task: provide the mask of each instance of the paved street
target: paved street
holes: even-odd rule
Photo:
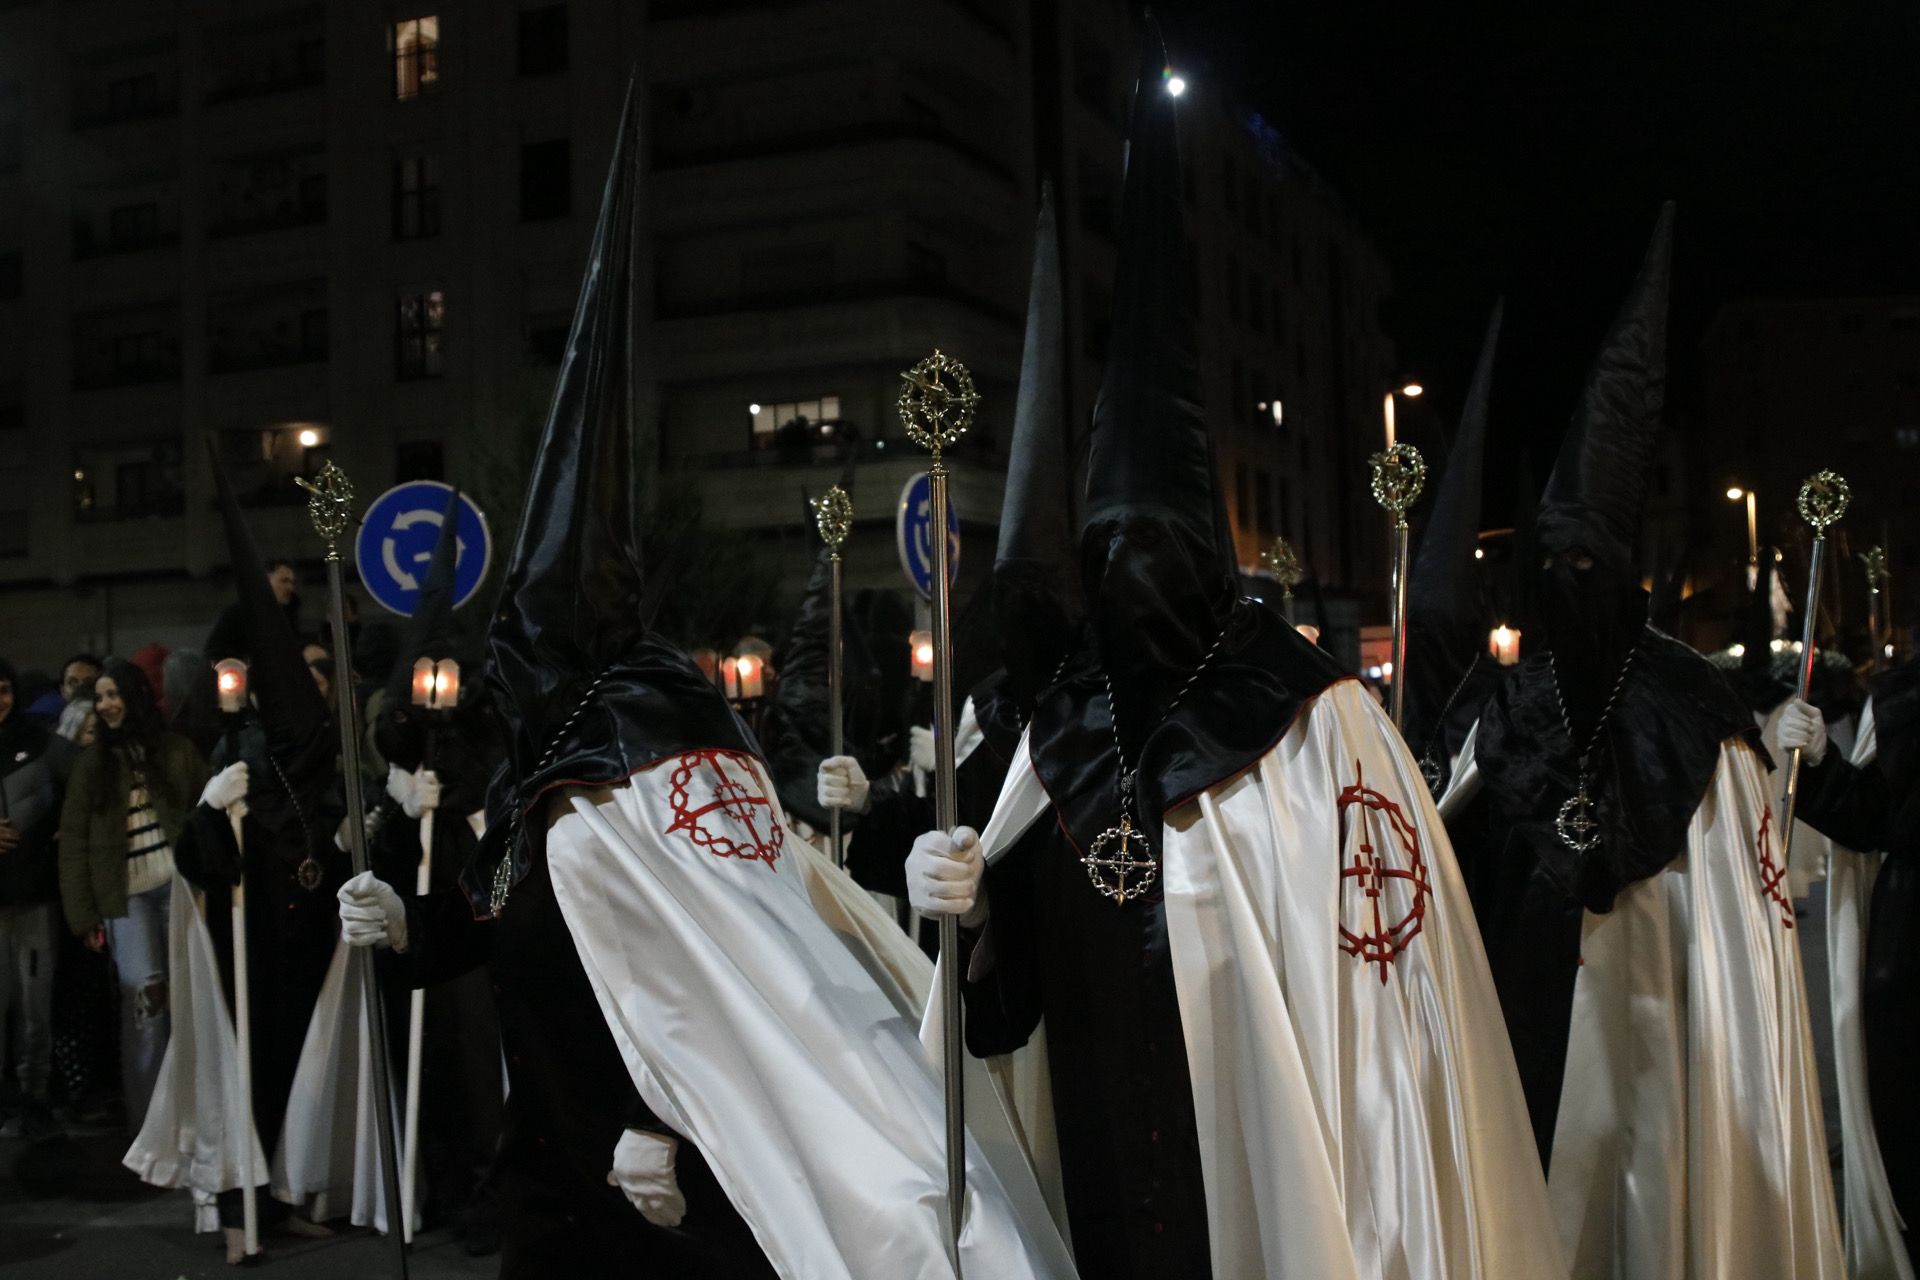
[[[18,1141],[0,1141],[0,1275],[9,1280],[203,1280],[229,1275],[216,1236],[192,1234],[189,1200],[184,1192],[165,1193],[144,1187],[117,1163],[126,1143],[118,1138],[88,1137],[31,1145]],[[334,1280],[377,1280],[389,1273],[389,1247],[381,1237],[353,1231],[331,1240],[309,1241],[271,1236],[266,1275]],[[477,1280],[497,1274],[497,1258],[470,1259],[447,1233],[429,1233],[417,1242],[410,1271],[415,1280]]]

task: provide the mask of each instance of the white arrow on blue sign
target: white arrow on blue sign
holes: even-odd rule
[[[932,521],[930,476],[926,471],[911,477],[901,492],[896,524],[897,542],[902,566],[909,580],[924,598],[931,599],[933,584],[931,529]],[[957,581],[961,546],[959,517],[950,499],[947,507],[949,583]]]
[[[357,570],[363,585],[376,602],[395,614],[411,616],[417,604],[419,591],[430,564],[453,487],[437,481],[412,481],[393,487],[374,500],[363,519],[355,544]],[[466,493],[459,498],[454,606],[463,605],[477,590],[486,575],[492,552],[490,531],[483,513]]]

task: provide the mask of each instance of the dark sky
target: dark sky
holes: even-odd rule
[[[1920,292],[1920,4],[1755,0],[1633,6],[1544,0],[1502,8],[1335,0],[1173,0],[1159,9],[1173,48],[1199,47],[1342,192],[1393,263],[1398,296],[1388,319],[1409,370],[1427,375],[1451,413],[1469,371],[1489,303],[1503,291],[1509,300],[1494,406],[1496,437],[1545,415],[1555,433],[1571,405],[1585,361],[1629,282],[1662,198],[1678,201],[1672,348],[1674,408],[1683,413],[1697,402],[1694,353],[1705,323],[1723,300],[1750,295]]]

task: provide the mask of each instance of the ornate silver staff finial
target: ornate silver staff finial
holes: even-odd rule
[[[932,355],[902,374],[902,386],[897,403],[901,424],[909,438],[932,453],[933,468],[940,471],[942,451],[957,441],[971,425],[979,402],[969,370],[960,362],[936,349]]]
[[[1822,469],[1809,476],[1803,483],[1796,498],[1799,514],[1814,531],[1816,537],[1824,537],[1828,529],[1843,518],[1851,502],[1851,487],[1844,478],[1830,470]]]
[[[313,526],[326,546],[326,561],[339,562],[341,538],[352,524],[353,485],[344,471],[329,460],[318,474],[317,483],[304,477],[296,477],[296,483],[309,492],[308,513]]]
[[[809,505],[813,512],[820,537],[836,558],[850,533],[853,519],[853,511],[850,495],[836,483],[821,498],[809,500]]]
[[[1406,443],[1396,443],[1368,458],[1372,472],[1371,493],[1375,500],[1393,516],[1396,527],[1405,527],[1406,513],[1415,503],[1423,491],[1427,470],[1423,457],[1415,447]]]

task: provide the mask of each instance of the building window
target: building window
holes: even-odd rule
[[[115,207],[109,212],[109,243],[116,247],[148,244],[159,238],[159,205],[150,201]]]
[[[441,440],[427,441],[405,441],[397,443],[395,449],[395,483],[405,483],[418,480],[440,481],[444,479],[444,448]]]
[[[19,251],[0,253],[0,299],[15,299],[21,297],[23,292],[23,254]]]
[[[1896,447],[1902,450],[1909,450],[1920,449],[1920,426],[1902,426],[1896,428],[1894,432],[1894,440]]]
[[[571,186],[570,143],[566,138],[525,144],[521,147],[520,190],[520,206],[522,221],[538,221],[565,217],[571,213]]]
[[[565,72],[569,67],[568,16],[565,4],[554,4],[523,11],[518,15],[518,71],[521,76],[531,77]]]
[[[161,106],[158,76],[152,71],[111,80],[107,87],[107,118],[120,118],[152,111]]]
[[[748,406],[751,419],[751,446],[757,450],[787,447],[809,447],[816,443],[837,439],[841,413],[840,398],[836,395],[826,395],[814,400],[771,404],[756,403]]]
[[[444,317],[444,294],[441,290],[403,296],[397,302],[397,376],[406,380],[438,377],[444,373],[443,329]]]
[[[145,375],[161,368],[161,334],[155,331],[116,334],[111,341],[111,367],[116,375],[135,377]]]
[[[394,84],[396,101],[410,101],[435,88],[438,81],[438,16],[424,16],[393,23],[390,28],[390,43],[394,64]]]
[[[441,229],[440,181],[437,157],[427,152],[401,156],[395,163],[393,183],[393,233],[396,240],[410,240],[437,236]]]

